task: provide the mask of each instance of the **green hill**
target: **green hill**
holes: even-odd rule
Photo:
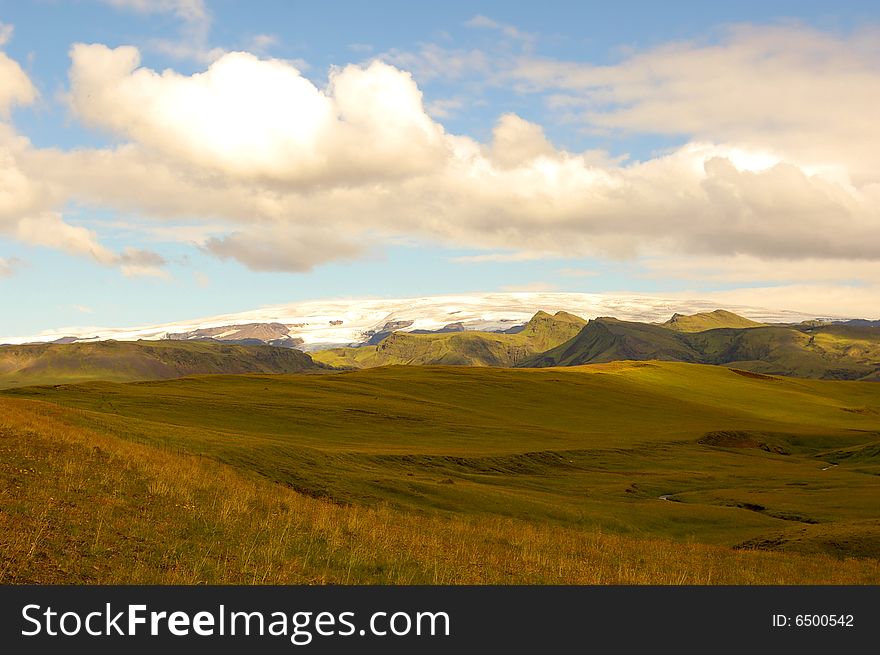
[[[365,368],[394,364],[427,365],[496,366],[512,366],[534,355],[566,341],[578,333],[587,321],[574,315],[561,311],[553,315],[540,311],[530,320],[521,331],[514,334],[475,331],[419,334],[395,332],[376,345],[353,348],[341,348],[319,351],[311,354],[316,361],[336,367]]]
[[[801,328],[782,326],[764,326],[741,328],[719,328],[696,332],[673,330],[663,325],[628,322],[607,318],[601,318],[589,322],[580,333],[567,342],[517,364],[522,367],[570,366],[624,360],[658,360],[723,365],[763,374],[785,375],[808,378],[858,380],[880,380],[880,328],[835,325]]]
[[[591,321],[572,339],[546,352],[540,354],[521,363],[522,367],[572,366],[595,363],[604,363],[623,360],[660,360],[690,362],[700,361],[700,354],[688,342],[685,336],[660,326],[642,323],[620,321],[612,318],[600,318]]]
[[[0,388],[38,384],[57,384],[93,380],[102,380],[122,382],[176,378],[196,374],[231,373],[292,373],[323,368],[313,362],[309,356],[297,350],[264,346],[229,345],[205,342],[155,341],[123,342],[104,341],[91,343],[53,344],[39,344],[15,346],[0,346]]]
[[[765,324],[756,322],[725,310],[718,309],[711,312],[698,313],[691,315],[684,315],[676,313],[662,325],[668,328],[680,332],[699,332],[719,328],[742,328],[759,327]]]

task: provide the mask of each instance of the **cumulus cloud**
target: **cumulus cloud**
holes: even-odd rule
[[[443,156],[443,130],[424,113],[420,91],[409,75],[377,61],[364,68],[352,66],[332,71],[327,89],[319,89],[286,61],[260,59],[248,53],[228,53],[216,61],[205,72],[187,77],[168,70],[160,74],[139,66],[139,52],[134,48],[79,44],[71,50],[71,107],[83,121],[112,131],[182,163],[239,177],[273,180],[293,184],[324,184],[351,180],[372,180],[405,175],[431,167]]]
[[[9,124],[0,122],[0,233],[29,245],[47,247],[90,259],[100,264],[110,266],[120,265],[126,274],[154,274],[157,264],[152,262],[146,267],[143,262],[128,262],[126,252],[119,256],[101,244],[95,231],[82,226],[67,223],[58,209],[70,196],[68,190],[53,184],[43,171],[33,166],[33,158],[36,153],[27,139],[17,134]],[[36,97],[34,86],[18,64],[0,52],[0,115],[13,104],[30,104]],[[17,260],[4,260],[2,270],[4,275],[12,274],[17,266]]]
[[[0,123],[0,233],[14,238],[27,244],[53,248],[75,255],[88,257],[101,264],[110,265],[115,262],[115,255],[99,243],[93,231],[66,223],[55,207],[63,202],[64,194],[58,194],[38,175],[30,175],[22,161],[28,158],[31,151],[29,141],[15,134],[10,126]]]
[[[12,108],[16,105],[26,106],[32,103],[37,97],[37,91],[30,79],[17,62],[8,57],[4,52],[0,51],[0,118],[8,116]],[[3,39],[8,37],[12,30],[5,34],[0,29],[0,46],[3,46]]]
[[[33,155],[34,168],[47,171],[54,184],[89,201],[148,211],[167,217],[194,216],[228,219],[235,227],[202,245],[218,256],[235,258],[255,269],[307,270],[321,261],[356,255],[361,234],[425,238],[452,245],[576,256],[590,254],[630,257],[658,250],[691,254],[749,254],[757,256],[878,258],[880,186],[855,185],[845,172],[805,164],[763,148],[695,141],[647,161],[619,162],[599,152],[570,153],[551,144],[540,126],[510,113],[500,116],[489,144],[450,134],[425,111],[420,90],[408,73],[379,61],[332,70],[326,87],[318,88],[289,63],[236,52],[225,55],[199,74],[160,73],[141,66],[136,48],[78,44],[72,51],[70,106],[83,121],[114,132],[130,142],[114,150],[40,153]]]
[[[116,263],[116,256],[109,250],[98,242],[96,234],[91,230],[81,226],[76,226],[65,223],[59,214],[52,212],[47,212],[39,214],[21,217],[17,222],[14,234],[19,239],[25,243],[57,249],[75,255],[86,256],[101,264],[110,265]]]
[[[555,149],[546,138],[542,128],[538,125],[526,121],[514,114],[505,114],[500,118],[493,131],[493,141],[491,151],[493,162],[504,168],[513,168],[522,165],[542,156],[551,156],[557,153]]]
[[[420,90],[409,71],[378,61],[332,69],[326,86],[315,85],[293,63],[236,52],[224,54],[201,72],[189,75],[143,67],[137,48],[78,44],[71,51],[69,107],[81,121],[119,136],[124,142],[115,148],[67,150],[20,148],[11,167],[0,167],[14,189],[18,179],[40,179],[40,189],[14,195],[23,208],[33,198],[61,198],[133,212],[164,222],[169,235],[184,221],[189,240],[220,259],[234,259],[255,270],[306,271],[324,262],[361,256],[376,244],[405,238],[496,252],[470,257],[476,262],[600,254],[618,258],[646,256],[739,262],[879,262],[880,258],[880,179],[880,153],[874,152],[876,122],[866,120],[880,76],[866,56],[871,46],[857,35],[845,38],[798,28],[778,28],[776,46],[765,28],[737,28],[716,44],[673,44],[602,67],[520,57],[511,76],[535,89],[563,92],[589,129],[667,132],[686,135],[682,145],[642,161],[617,160],[600,151],[570,152],[549,142],[541,126],[511,113],[500,115],[488,143],[448,133],[426,110]],[[163,270],[163,263],[148,256],[102,251],[86,229],[59,229],[68,242],[53,245],[145,274]],[[695,94],[712,95],[711,71],[714,64],[732,89],[744,78],[738,109],[732,96],[702,99],[699,111],[685,108]],[[847,125],[833,125],[799,104],[821,96],[844,98],[831,117]],[[792,74],[797,80],[799,103],[781,102],[772,86]],[[224,226],[207,234],[191,225],[196,221]],[[863,143],[849,133],[861,125]],[[0,185],[0,222],[5,199]]]

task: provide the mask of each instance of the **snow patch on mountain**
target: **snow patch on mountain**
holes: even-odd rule
[[[34,342],[48,342],[75,337],[77,341],[200,338],[228,339],[250,336],[252,331],[263,332],[256,324],[279,324],[287,329],[287,337],[302,339],[301,350],[313,350],[363,343],[389,323],[408,324],[402,331],[426,330],[434,331],[459,322],[467,330],[501,331],[526,322],[539,310],[551,313],[561,310],[589,319],[601,316],[611,316],[622,320],[662,322],[675,313],[694,313],[720,309],[719,303],[709,300],[663,298],[643,295],[537,292],[499,292],[392,299],[374,298],[317,300],[264,307],[259,309],[186,321],[128,328],[83,327],[48,330],[34,336],[0,337],[0,343],[16,344]],[[765,322],[798,322],[818,317],[797,312],[766,308],[728,305],[723,308],[756,321]],[[283,336],[283,331],[276,328],[271,331],[276,338]]]

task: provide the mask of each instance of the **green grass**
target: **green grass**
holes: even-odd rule
[[[801,380],[761,376],[720,367],[664,362],[624,362],[586,367],[535,370],[397,366],[319,376],[285,375],[214,376],[128,384],[94,383],[8,390],[5,397],[36,400],[77,410],[72,420],[82,429],[177,453],[205,457],[313,497],[340,503],[480,521],[502,519],[557,526],[561,529],[600,531],[640,538],[878,557],[880,553],[880,460],[880,386],[872,383]]]

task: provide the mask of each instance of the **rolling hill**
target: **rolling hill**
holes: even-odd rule
[[[611,318],[600,318],[591,321],[572,339],[554,348],[520,362],[517,366],[526,367],[572,366],[626,360],[655,360],[724,365],[758,373],[822,379],[880,380],[880,332],[877,328],[834,324],[798,328],[779,325],[740,327],[720,327],[696,332],[669,328],[669,323],[661,325],[622,321]],[[676,324],[695,327],[705,322],[705,315],[700,315],[694,320],[685,320],[695,317],[678,317]],[[721,316],[726,322],[738,322],[739,317]],[[711,322],[719,317],[715,312]]]
[[[880,491],[880,384],[764,377],[720,367],[672,362],[617,362],[592,366],[549,369],[394,366],[324,375],[219,375],[126,384],[100,382],[12,389],[0,393],[0,484],[7,494],[0,534],[6,579],[125,579],[199,581],[252,580],[421,581],[664,581],[670,563],[693,547],[713,549],[716,564],[685,580],[877,582],[880,532],[876,500]],[[753,572],[749,553],[756,550],[806,554],[794,566]],[[591,542],[612,548],[607,567],[583,566]],[[862,557],[829,565],[829,557]],[[629,574],[619,571],[622,560],[633,564]],[[153,461],[158,469],[145,473],[142,463]]]
[[[337,348],[314,352],[311,356],[317,361],[334,367],[367,368],[392,364],[486,366],[511,366],[568,340],[577,334],[587,322],[583,319],[563,311],[551,315],[542,311],[535,314],[522,329],[514,333],[470,331],[445,332],[421,334],[393,332],[377,344],[352,348]]]
[[[325,368],[312,361],[308,355],[297,350],[264,346],[248,346],[203,342],[158,341],[134,342],[100,341],[91,343],[41,344],[14,346],[0,346],[0,388],[38,384],[57,384],[93,380],[125,382],[174,378],[197,374],[236,373],[288,373],[319,370]]]

